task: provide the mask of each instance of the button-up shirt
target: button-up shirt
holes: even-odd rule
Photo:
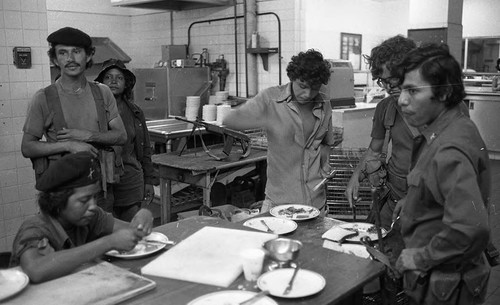
[[[427,270],[441,264],[455,264],[467,261],[477,261],[487,245],[490,232],[489,225],[488,204],[490,190],[490,180],[489,159],[485,144],[473,122],[461,113],[458,106],[447,110],[421,132],[424,138],[419,147],[415,147],[415,156],[412,162],[413,167],[407,178],[409,189],[401,215],[402,233],[407,248],[417,248],[414,260],[419,270]]]
[[[18,231],[13,243],[12,255],[10,265],[14,266],[18,265],[21,255],[27,250],[31,248],[36,248],[40,254],[47,253],[46,251],[58,251],[79,246],[104,236],[112,233],[114,224],[114,219],[112,215],[105,212],[99,207],[87,226],[76,226],[66,231],[56,219],[43,213],[31,217],[24,221]]]
[[[293,102],[291,89],[292,83],[286,85],[267,88],[238,108],[231,111],[239,111],[246,126],[252,125],[256,128],[262,128],[266,131],[268,142],[266,198],[276,204],[286,204],[290,203],[310,205],[321,208],[326,204],[326,191],[324,187],[316,191],[311,190],[326,176],[330,169],[328,162],[328,158],[331,146],[336,144],[332,124],[332,111],[330,102],[323,100],[319,94],[313,102],[314,106],[312,112],[315,120],[313,130],[309,137],[304,137],[303,123],[299,109]],[[227,127],[239,129],[238,124],[234,122]]]

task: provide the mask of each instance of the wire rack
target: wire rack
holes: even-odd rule
[[[355,169],[366,152],[366,148],[334,148],[330,155],[330,165],[332,168],[337,170],[335,177],[329,180],[327,184],[327,202],[329,210],[329,215],[335,218],[342,219],[353,219],[353,212],[348,203],[345,193],[348,183]],[[360,202],[357,203],[356,208],[356,216],[358,220],[365,220],[369,213],[371,206],[371,197],[370,186],[368,182],[360,182],[359,192]]]
[[[251,147],[253,148],[267,150],[268,146],[267,137],[266,132],[262,129],[249,129],[244,131],[244,133],[250,137],[251,142]]]

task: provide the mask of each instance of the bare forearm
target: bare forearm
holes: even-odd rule
[[[35,158],[47,156],[57,154],[64,153],[69,151],[67,146],[71,142],[55,142],[33,141],[28,142],[23,142],[21,149],[24,157],[29,158]]]
[[[41,256],[35,260],[25,260],[31,263],[25,263],[22,257],[21,261],[21,265],[33,283],[43,282],[69,274],[74,271],[78,267],[99,257],[111,249],[111,243],[104,237],[76,248],[54,252],[45,256]]]
[[[100,145],[109,146],[118,145],[122,145],[124,144],[126,140],[126,135],[121,134],[121,131],[116,130],[111,130],[109,131],[104,133],[98,132],[93,132],[92,134],[89,138],[87,142]]]

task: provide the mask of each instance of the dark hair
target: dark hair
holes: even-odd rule
[[[498,58],[496,64],[496,68],[499,72],[500,70],[500,58]]]
[[[59,191],[51,192],[40,192],[38,196],[38,204],[42,212],[51,216],[55,217],[59,216],[61,210],[65,208],[67,205],[69,197],[74,193],[74,188],[70,188],[72,189],[67,189]]]
[[[51,45],[51,46],[47,52],[48,55],[51,61],[52,62],[56,61],[57,58],[55,48],[56,45]],[[84,50],[87,55],[94,55],[95,53],[95,47],[91,46],[87,46],[89,47],[83,47]],[[86,69],[88,69],[92,67],[93,63],[93,59],[90,60],[90,61],[86,63]],[[59,69],[61,68],[57,65],[55,66]]]
[[[417,47],[414,41],[401,35],[397,35],[384,41],[379,45],[373,48],[370,55],[363,55],[365,61],[369,66],[370,71],[373,77],[378,77],[384,73],[382,67],[385,63],[387,68],[391,73],[391,75],[396,75],[398,70],[395,68],[408,52]]]
[[[288,77],[291,81],[300,80],[310,85],[321,84],[327,84],[330,77],[330,63],[324,59],[321,53],[313,49],[310,49],[305,52],[301,52],[297,55],[292,57],[286,69]]]
[[[420,71],[422,78],[430,84],[435,98],[446,96],[445,107],[451,107],[461,102],[466,95],[462,79],[462,71],[460,65],[454,57],[450,53],[447,44],[425,44],[409,52],[401,63],[400,68],[404,81],[404,75],[409,72],[417,69]]]

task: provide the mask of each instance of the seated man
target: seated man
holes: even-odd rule
[[[100,190],[100,172],[99,161],[91,156],[91,152],[81,152],[73,154],[69,154],[54,162],[37,182],[35,187],[40,191],[38,202],[40,213],[24,221],[17,233],[13,245],[13,249],[10,266],[20,265],[29,277],[31,282],[36,283],[51,280],[69,274],[82,264],[89,262],[111,250],[126,251],[133,249],[139,240],[149,232],[151,228],[133,227],[128,223],[113,218],[111,214],[106,213],[96,204],[96,196]]]

